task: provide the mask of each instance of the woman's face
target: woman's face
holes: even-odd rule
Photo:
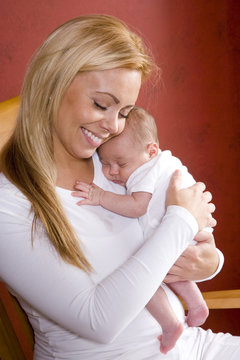
[[[126,69],[112,69],[114,70],[95,71],[79,73],[68,88],[61,102],[57,120],[53,128],[54,154],[63,160],[72,158],[81,159],[85,159],[91,157],[97,148],[104,142],[113,136],[118,134],[123,130],[125,123],[125,119],[135,103],[137,99],[141,84],[141,75],[138,71]]]

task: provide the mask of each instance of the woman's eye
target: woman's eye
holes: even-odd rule
[[[121,113],[119,113],[119,117],[126,119],[128,118],[128,114],[126,115],[125,115]]]
[[[107,111],[107,107],[101,105],[95,101],[94,100],[94,105],[98,108],[105,111],[106,109]]]

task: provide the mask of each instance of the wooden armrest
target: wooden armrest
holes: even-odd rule
[[[240,307],[240,289],[235,289],[237,290],[226,290],[214,291],[202,292],[202,294],[206,302],[209,309],[239,309]],[[188,309],[185,303],[181,298],[181,301],[184,307],[184,309]]]
[[[237,290],[227,290],[217,291],[203,292],[202,294],[210,310],[211,309],[225,309],[240,308],[240,289],[235,289]]]

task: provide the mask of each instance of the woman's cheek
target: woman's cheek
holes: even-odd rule
[[[119,122],[118,130],[116,134],[115,135],[115,136],[120,134],[124,129],[126,121],[126,119],[121,119]]]

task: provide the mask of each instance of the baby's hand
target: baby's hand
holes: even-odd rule
[[[89,184],[82,182],[78,182],[77,180],[75,187],[78,191],[72,192],[71,196],[85,198],[76,203],[78,204],[76,205],[100,205],[100,199],[104,192],[104,190],[94,184],[89,185]]]

